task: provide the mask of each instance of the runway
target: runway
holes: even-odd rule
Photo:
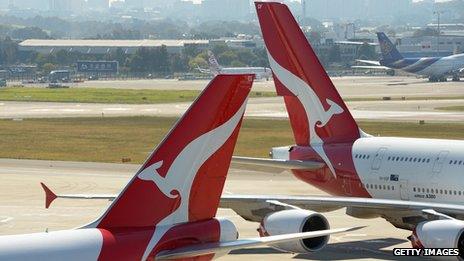
[[[98,217],[110,203],[104,200],[70,200],[60,199],[53,203],[51,209],[44,209],[44,194],[39,184],[42,180],[58,193],[118,193],[137,170],[138,165],[124,164],[90,163],[0,159],[0,174],[2,178],[0,185],[0,235],[19,233],[37,232],[73,228],[87,223]],[[339,260],[363,259],[368,260],[398,260],[390,254],[393,247],[411,247],[405,239],[411,232],[397,229],[381,218],[366,220],[351,218],[344,214],[344,209],[332,212],[326,213],[332,228],[349,226],[368,225],[366,229],[330,237],[330,245],[321,251],[313,254],[297,255],[279,252],[267,247],[254,248],[235,251],[221,260],[288,260],[292,259]],[[288,173],[269,173],[232,168],[227,179],[224,193],[247,194],[325,195],[325,193],[298,181]],[[217,216],[230,218],[238,227],[241,237],[255,237],[258,224],[245,221],[230,210],[220,209]]]
[[[154,116],[169,117],[173,116],[177,117],[183,114],[189,106],[191,102],[179,103],[155,104],[145,104],[141,105],[133,104],[109,104],[75,103],[35,102],[0,102],[0,118],[6,119],[19,118],[49,118],[72,117],[105,117],[128,116]],[[430,121],[437,121],[460,122],[464,120],[464,113],[460,112],[444,111],[435,110],[435,108],[449,106],[462,105],[464,100],[414,100],[396,101],[365,101],[347,102],[347,105],[355,118],[360,120],[413,121],[423,120]],[[250,98],[245,115],[247,117],[270,118],[284,118],[288,117],[282,97],[276,97],[272,98]]]
[[[389,96],[397,97],[406,96],[425,97],[423,96],[431,97],[464,95],[463,82],[457,82],[431,83],[426,79],[422,79],[413,77],[399,76],[345,76],[341,77],[330,77],[342,97],[347,98],[363,97],[362,98]],[[143,79],[139,80],[86,81],[82,83],[70,84],[71,87],[90,88],[106,88],[129,89],[147,89],[170,90],[203,90],[210,80],[195,80],[181,81],[174,79]],[[256,80],[253,85],[253,91],[275,91],[274,81],[266,81]],[[41,86],[39,85],[31,85],[27,84],[26,86]]]

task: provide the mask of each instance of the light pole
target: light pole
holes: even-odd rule
[[[437,28],[438,32],[437,39],[437,56],[440,56],[440,33],[441,35],[440,28],[440,17],[443,12],[444,11],[434,11],[434,14],[438,15],[437,16]]]

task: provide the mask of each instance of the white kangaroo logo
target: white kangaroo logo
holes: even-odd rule
[[[331,162],[324,151],[323,145],[324,141],[317,135],[316,127],[321,128],[325,126],[331,119],[335,115],[345,112],[341,106],[329,99],[326,99],[327,104],[331,107],[326,111],[318,96],[310,86],[304,81],[286,69],[276,62],[269,52],[268,53],[271,67],[274,73],[277,77],[299,100],[304,107],[310,128],[309,131],[310,136],[309,139],[309,144],[324,161],[329,168],[333,176],[336,178],[336,172]]]
[[[136,176],[142,180],[152,181],[162,192],[166,196],[172,199],[180,197],[180,203],[179,207],[167,216],[156,225],[156,229],[146,249],[142,261],[146,259],[152,250],[167,231],[176,224],[187,222],[189,221],[189,200],[192,184],[200,167],[229,139],[239,122],[244,113],[246,105],[246,100],[237,112],[226,122],[220,126],[200,136],[185,146],[172,163],[165,177],[160,176],[157,170],[162,166],[163,161],[158,161],[143,170]]]

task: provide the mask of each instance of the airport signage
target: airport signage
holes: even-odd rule
[[[87,73],[85,72],[95,73],[99,73],[97,72],[104,73],[117,73],[118,69],[118,62],[116,61],[78,61],[77,64],[77,71],[81,73]]]

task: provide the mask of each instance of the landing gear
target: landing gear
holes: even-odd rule
[[[447,77],[445,76],[430,76],[429,78],[429,82],[445,82],[447,81]]]
[[[452,81],[455,82],[459,82],[460,81],[460,77],[459,74],[454,74],[452,78]]]

